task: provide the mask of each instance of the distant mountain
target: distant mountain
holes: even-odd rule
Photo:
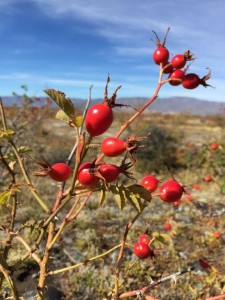
[[[174,114],[184,112],[195,115],[199,115],[204,116],[208,115],[225,114],[225,103],[221,102],[208,101],[195,98],[187,97],[171,97],[169,98],[159,98],[150,105],[148,109],[153,112],[167,113]],[[118,98],[116,103],[124,104],[128,104],[137,109],[145,103],[149,98],[136,97],[138,98]],[[2,97],[4,105],[7,106],[17,105],[21,105],[22,97],[17,97],[11,96],[13,97]],[[75,104],[78,109],[84,109],[86,101],[82,99],[72,99]],[[44,105],[46,98],[40,97],[38,102],[35,102],[35,105],[41,106]],[[102,102],[102,99],[93,99],[91,104]]]

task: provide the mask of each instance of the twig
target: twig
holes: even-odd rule
[[[124,248],[126,243],[126,239],[130,229],[141,214],[146,206],[146,202],[145,202],[140,212],[138,212],[132,220],[132,221],[127,224],[125,230],[123,237],[122,244],[121,242],[121,247],[118,258],[116,267],[115,276],[115,281],[114,298],[115,300],[118,299],[119,280],[119,277],[122,260],[124,252]]]
[[[225,299],[225,293],[217,296],[216,296],[208,298],[203,299],[205,300],[214,300]]]
[[[193,271],[194,269],[195,268],[191,267],[189,268],[188,268],[170,275],[168,276],[163,277],[160,279],[156,281],[151,281],[149,285],[146,286],[141,289],[136,290],[128,292],[126,292],[120,295],[119,298],[120,299],[126,298],[139,295],[145,295],[146,292],[156,286],[164,282],[172,279],[173,280],[176,282],[177,277],[186,273]]]
[[[40,264],[41,262],[40,258],[34,253],[33,254],[33,250],[27,243],[18,233],[14,232],[11,230],[2,226],[0,226],[0,228],[10,235],[11,237],[11,241],[14,237],[15,238],[28,250],[30,256],[32,256],[37,263]]]
[[[18,291],[14,282],[10,274],[9,268],[1,253],[0,254],[0,270],[5,278],[11,290],[12,295],[12,299],[17,300],[19,299],[18,292]]]
[[[109,254],[117,249],[121,247],[121,244],[119,244],[117,245],[103,253],[88,259],[84,260],[84,261],[79,263],[72,266],[71,266],[64,268],[53,271],[48,272],[47,275],[47,276],[59,274],[63,272],[69,271],[77,268],[81,266],[85,265],[89,262],[103,257]]]
[[[49,259],[50,253],[50,249],[49,251],[48,245],[50,245],[52,241],[55,228],[55,223],[53,222],[51,222],[48,229],[48,236],[46,244],[44,256],[40,264],[40,272],[38,285],[37,290],[37,300],[43,300],[43,291],[45,284],[46,276],[46,272],[47,264]]]
[[[81,135],[83,128],[84,121],[87,113],[87,111],[90,105],[91,99],[91,93],[93,85],[91,85],[89,89],[89,96],[87,101],[86,104],[82,117],[83,117],[82,125],[80,126],[78,131],[79,135]],[[73,157],[77,147],[77,142],[76,142],[67,160],[67,162],[69,165]]]

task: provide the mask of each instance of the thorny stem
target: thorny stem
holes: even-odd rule
[[[40,264],[40,273],[38,286],[37,291],[38,289],[37,300],[43,300],[43,291],[45,283],[45,280],[47,275],[46,268],[49,258],[51,249],[60,236],[64,228],[67,224],[69,222],[76,218],[76,217],[85,205],[90,197],[92,193],[92,190],[86,197],[75,214],[72,217],[71,215],[76,207],[79,200],[79,196],[78,195],[77,201],[75,201],[69,212],[67,214],[63,222],[55,236],[54,235],[54,231],[56,226],[55,222],[50,221],[48,236],[48,237],[45,249],[45,253],[43,259]],[[60,206],[54,211],[56,211],[62,206]],[[70,199],[69,195],[68,194],[68,199]]]
[[[76,207],[79,201],[80,197],[79,195],[76,200],[72,206],[70,210],[64,219],[63,223],[62,223],[54,237],[52,241],[48,247],[50,250],[52,247],[56,242],[60,236],[63,230],[68,223],[69,222],[69,218]]]
[[[14,272],[15,271],[19,269],[21,265],[26,259],[30,257],[32,251],[33,254],[39,247],[39,246],[43,239],[44,235],[46,231],[43,229],[41,229],[41,232],[38,239],[35,243],[35,246],[34,247],[30,247],[31,250],[30,250],[25,254],[20,259],[13,267]]]
[[[155,91],[152,97],[138,110],[137,111],[130,119],[123,124],[118,132],[115,137],[118,138],[121,136],[121,135],[125,130],[135,119],[139,117],[139,116],[153,101],[157,99],[161,86],[165,83],[160,80]]]
[[[40,264],[41,260],[39,258],[36,254],[34,254],[32,249],[22,237],[17,234],[19,233],[14,232],[7,228],[5,228],[1,226],[0,225],[0,229],[4,230],[4,231],[10,235],[11,239],[16,238],[29,252],[30,256],[32,256],[37,263]]]
[[[117,263],[115,274],[115,283],[114,294],[114,298],[112,299],[116,300],[118,299],[119,279],[120,271],[123,257],[125,245],[126,243],[127,236],[129,232],[129,231],[135,222],[141,214],[146,206],[146,202],[144,202],[142,207],[141,211],[138,212],[132,220],[132,221],[127,224],[125,230],[123,237],[119,254],[118,258]]]
[[[87,113],[87,111],[90,105],[91,99],[91,93],[93,85],[91,85],[89,89],[89,95],[88,100],[85,107],[83,114],[83,119],[81,127],[79,127],[78,134],[81,135],[83,128],[84,121]],[[77,147],[77,142],[76,142],[67,160],[67,162],[69,165],[73,157]]]
[[[194,268],[190,267],[191,268],[188,268],[170,275],[165,277],[163,277],[160,279],[159,280],[150,282],[150,284],[146,286],[141,289],[127,292],[124,293],[119,296],[118,299],[121,299],[130,297],[140,295],[145,295],[146,292],[156,286],[164,282],[172,279],[172,280],[176,281],[176,278],[179,276],[189,272],[193,271]]]
[[[83,120],[81,125],[78,130],[78,139],[81,134],[82,134],[84,121],[87,113],[87,111],[90,105],[91,101],[91,92],[93,85],[91,85],[89,89],[89,93],[88,100],[87,100],[85,108],[82,116]],[[74,146],[71,151],[66,161],[66,162],[69,166],[75,153],[77,148],[78,142],[78,140],[77,140],[74,145]],[[61,189],[62,193],[63,193],[65,185],[65,182],[63,182],[61,186]],[[60,200],[62,199],[58,198],[59,202],[58,202],[60,205]]]
[[[11,290],[12,295],[12,299],[17,300],[19,299],[18,292],[15,284],[11,276],[10,277],[10,272],[9,267],[6,262],[4,258],[0,252],[0,270],[5,278]]]
[[[86,155],[87,151],[88,148],[86,146],[84,153],[82,153],[82,158],[81,156],[80,161],[76,161],[73,174],[71,186],[69,193],[70,196],[74,195],[73,194],[76,182],[78,170],[83,157]],[[89,145],[92,139],[91,135],[88,139],[87,144],[88,145]]]
[[[33,254],[33,249],[29,246],[23,238],[17,235],[15,236],[18,241],[20,241],[29,252],[30,253],[30,257],[31,255],[37,263],[40,264],[41,262],[40,258],[34,253]]]
[[[66,204],[70,201],[72,196],[74,196],[77,196],[75,195],[69,196],[71,195],[67,195],[60,205],[55,210],[44,223],[42,226],[42,228],[46,229],[47,227],[50,223],[57,215],[61,209],[65,207]],[[86,189],[83,193],[81,190],[81,192],[77,194],[78,195],[85,194],[87,193]]]
[[[37,290],[37,300],[43,300],[43,292],[45,285],[46,275],[47,271],[46,273],[47,264],[49,259],[50,254],[50,250],[48,246],[50,245],[52,241],[55,228],[55,223],[53,222],[51,222],[49,226],[48,236],[46,245],[45,250],[44,256],[40,264],[40,272],[38,285]]]
[[[217,296],[216,296],[204,299],[207,300],[214,300],[225,299],[225,293],[222,294]],[[202,298],[202,300],[203,300],[203,299]]]
[[[12,202],[11,213],[11,217],[9,229],[13,231],[16,216],[17,200],[17,193],[15,190],[12,195]],[[8,171],[8,172],[11,176],[11,184],[12,186],[16,184],[16,179],[14,171],[11,169],[2,152],[0,146],[0,159]],[[9,248],[10,250],[11,244],[11,236],[9,236],[9,238],[6,242],[6,246],[4,250],[4,254],[5,259],[7,259]],[[0,285],[1,287],[1,283],[0,281]]]

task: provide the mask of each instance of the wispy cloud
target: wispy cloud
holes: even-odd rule
[[[26,80],[30,78],[31,75],[28,73],[12,72],[13,73],[0,74],[0,79],[6,80],[21,79],[26,79]]]
[[[34,5],[44,15],[53,20],[69,20],[70,24],[74,24],[74,31],[88,35],[99,37],[110,45],[110,53],[103,53],[96,52],[99,56],[104,57],[104,63],[111,62],[121,66],[127,61],[131,62],[136,59],[143,57],[144,61],[139,60],[136,66],[131,67],[128,72],[142,70],[144,74],[152,73],[149,65],[143,65],[151,61],[151,54],[154,48],[151,38],[155,38],[152,30],[156,30],[160,38],[163,37],[168,27],[172,27],[167,42],[171,55],[190,49],[198,58],[190,68],[203,76],[209,66],[212,70],[212,85],[216,85],[216,89],[199,89],[197,96],[204,98],[221,100],[224,93],[225,63],[223,49],[225,49],[225,0],[214,1],[210,0],[198,1],[194,0],[184,1],[176,0],[172,1],[164,0],[156,0],[152,1],[146,0],[139,1],[133,0],[116,0],[112,1],[98,0],[66,0],[23,0],[22,2]],[[64,87],[75,87],[86,88],[91,82],[99,90],[105,87],[105,81],[101,79],[93,63],[93,67],[88,65],[86,74],[78,71],[74,76],[75,80],[68,78],[69,70],[62,71],[60,76],[53,76],[49,79],[44,75],[29,78],[41,84],[55,84]],[[138,79],[138,75],[123,74],[121,70],[117,70],[113,73],[118,76],[117,80],[123,79],[124,85],[122,93],[134,94],[139,93],[143,94],[149,91],[149,82],[150,74],[145,80],[143,74],[142,81]],[[18,4],[19,0],[0,0],[0,18],[8,11],[9,15]],[[179,89],[163,89],[162,93],[186,95],[191,92]],[[45,43],[37,45],[31,35],[30,45],[34,46],[37,52],[38,47],[51,47]],[[20,54],[25,49],[19,48],[12,49],[16,55]],[[0,20],[0,33],[4,28],[5,24]],[[91,73],[92,78],[98,78],[93,81],[87,79]],[[19,75],[11,73],[14,78],[19,80]],[[86,25],[77,28],[77,23]],[[134,88],[135,79],[139,86]],[[1,80],[5,75],[0,75]],[[32,51],[32,47],[26,51]]]

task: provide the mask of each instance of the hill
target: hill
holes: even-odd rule
[[[152,112],[156,112],[174,114],[185,112],[194,115],[199,115],[204,116],[211,115],[224,114],[225,110],[225,103],[221,102],[208,101],[195,98],[187,97],[182,97],[176,96],[178,97],[162,98],[158,98],[148,109],[152,111]],[[118,98],[117,103],[128,104],[136,108],[136,109],[144,104],[149,98],[135,97],[137,98]],[[8,97],[2,97],[4,105],[7,106],[17,105],[21,105],[22,97],[12,97],[6,96]],[[78,99],[72,98],[72,100],[75,104],[78,109],[84,109],[86,102],[84,99]],[[44,105],[46,98],[40,97],[38,102],[34,102],[39,105]],[[102,102],[102,99],[93,99],[91,104]]]

